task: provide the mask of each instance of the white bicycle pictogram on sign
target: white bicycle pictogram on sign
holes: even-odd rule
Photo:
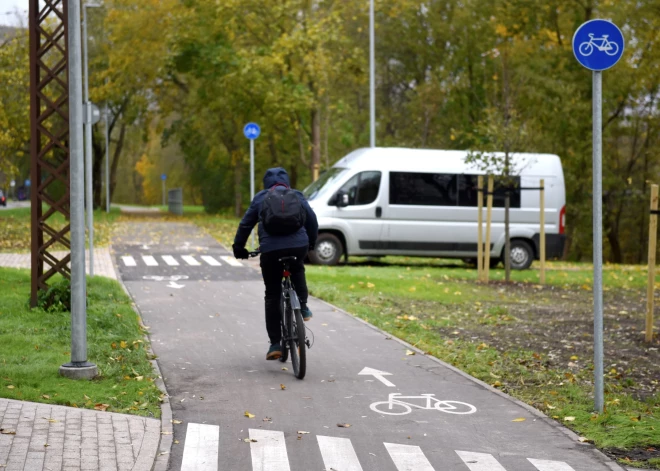
[[[619,45],[613,41],[608,41],[609,35],[604,35],[599,38],[594,38],[594,34],[590,33],[588,35],[590,39],[580,44],[579,49],[580,54],[586,57],[590,56],[594,52],[594,48],[611,56],[615,56],[619,51]]]
[[[446,413],[464,415],[476,412],[476,407],[463,402],[437,399],[434,394],[424,394],[417,396],[403,396],[399,393],[390,393],[387,401],[371,403],[370,407],[373,411],[384,414],[391,415],[404,415],[408,414],[415,408],[426,410],[437,410]],[[423,400],[424,405],[420,405],[413,402],[403,401],[406,400]]]

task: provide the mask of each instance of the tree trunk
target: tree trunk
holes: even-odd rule
[[[511,252],[509,220],[510,212],[510,194],[508,189],[505,196],[505,248],[504,252],[505,254],[504,258],[505,272],[505,282],[510,283],[511,263],[510,256]]]
[[[92,138],[92,144],[93,174],[92,178],[93,184],[93,204],[95,210],[101,207],[102,201],[103,179],[104,148],[100,140]]]
[[[316,181],[319,176],[321,157],[321,122],[320,111],[316,108],[312,110],[311,118],[312,122],[312,157],[311,162],[312,180]]]
[[[124,143],[126,131],[126,125],[123,121],[120,128],[120,134],[114,150],[113,158],[111,164],[110,187],[110,196],[111,202],[116,186],[116,174],[121,153]]]
[[[242,217],[242,176],[242,167],[241,163],[240,156],[236,156],[237,152],[235,152],[235,162],[236,162],[234,169],[234,190],[235,198],[234,212],[236,217],[238,218]]]

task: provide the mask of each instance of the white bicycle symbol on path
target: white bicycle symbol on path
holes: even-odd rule
[[[447,400],[440,400],[434,397],[434,394],[423,394],[419,396],[403,396],[399,393],[390,393],[387,401],[371,403],[370,408],[376,412],[389,415],[404,415],[408,414],[415,408],[426,410],[436,410],[447,413],[463,415],[475,413],[477,409],[472,405],[463,402]],[[404,401],[403,399],[410,400],[423,400],[424,405],[420,405],[413,402]]]
[[[579,49],[580,54],[586,57],[590,56],[594,51],[594,47],[600,51],[605,53],[610,56],[615,56],[619,51],[619,46],[616,42],[608,40],[609,35],[604,35],[599,38],[594,38],[594,34],[588,34],[590,40],[580,44]]]

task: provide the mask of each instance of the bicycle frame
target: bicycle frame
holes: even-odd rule
[[[435,407],[431,405],[441,401],[436,398],[434,394],[422,394],[418,396],[402,396],[398,393],[390,393],[389,396],[388,401],[393,404],[399,404],[417,408],[422,409],[432,409]],[[402,399],[423,399],[424,397],[426,400],[426,406],[422,406],[412,403],[401,400]]]

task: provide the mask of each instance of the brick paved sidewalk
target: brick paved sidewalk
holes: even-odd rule
[[[93,251],[95,256],[94,263],[94,275],[107,277],[116,280],[117,276],[112,261],[109,248],[97,248]],[[27,253],[0,253],[0,267],[21,268],[25,268],[29,269],[31,266],[31,254]],[[86,270],[89,274],[89,252],[86,250]],[[57,258],[66,256],[66,252],[52,252]]]
[[[81,471],[85,470],[116,471],[149,471],[157,458],[161,434],[161,421],[156,419],[52,405],[0,399],[0,471]]]

